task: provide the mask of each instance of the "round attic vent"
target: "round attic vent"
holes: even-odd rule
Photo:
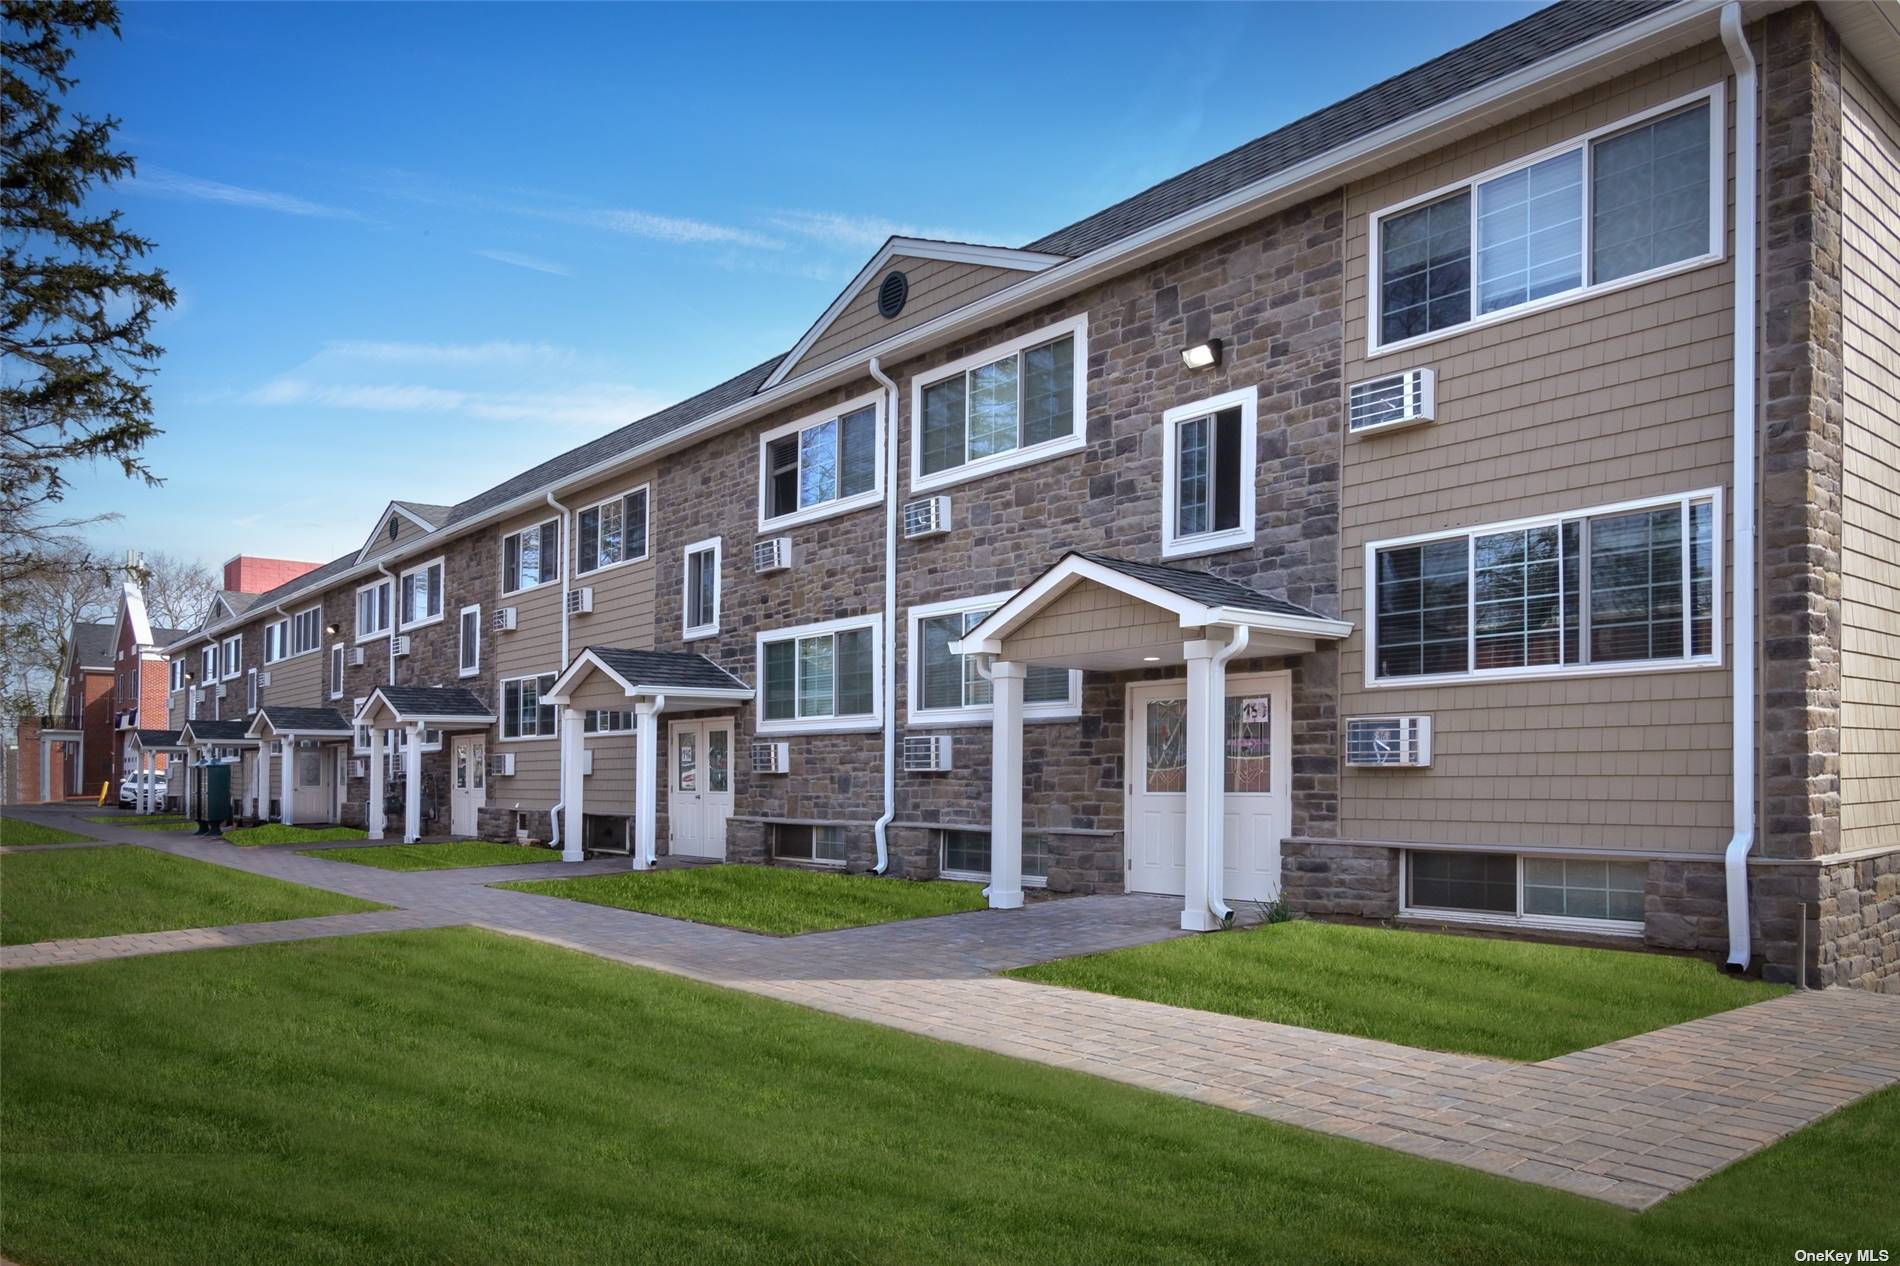
[[[895,270],[886,275],[880,285],[878,293],[878,310],[885,319],[891,319],[900,314],[904,307],[908,296],[908,280],[905,273]]]

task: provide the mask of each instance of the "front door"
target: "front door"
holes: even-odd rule
[[[1286,672],[1229,676],[1223,733],[1225,895],[1228,900],[1273,901],[1280,887],[1280,843],[1290,832],[1290,676]],[[1185,682],[1135,684],[1128,689],[1129,747],[1125,853],[1128,890],[1179,895],[1185,893],[1186,821],[1186,729]]]
[[[331,782],[332,764],[319,746],[308,746],[286,741],[283,758],[292,762],[293,806],[294,820],[299,823],[327,822],[335,799]]]
[[[705,720],[673,722],[669,728],[671,736],[668,805],[670,851],[676,855],[724,860],[725,854],[726,826],[734,805],[731,778],[732,723],[729,717]]]
[[[458,836],[475,836],[478,830],[478,812],[485,804],[485,768],[486,750],[485,737],[478,735],[462,735],[453,740],[451,803],[451,834]]]

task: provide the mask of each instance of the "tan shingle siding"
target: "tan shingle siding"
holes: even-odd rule
[[[1365,688],[1364,552],[1370,541],[1727,486],[1731,399],[1731,266],[1726,261],[1375,358],[1366,358],[1369,216],[1378,210],[1720,82],[1727,64],[1713,44],[1681,55],[1348,190],[1346,276],[1347,382],[1418,365],[1437,371],[1437,421],[1410,431],[1346,439],[1342,459],[1342,613],[1358,627],[1341,658],[1341,716],[1426,713],[1434,719],[1434,765],[1426,771],[1343,771],[1340,834],[1347,838],[1475,844],[1719,851],[1729,836],[1729,672],[1724,668],[1437,686]]]
[[[868,279],[862,289],[792,368],[788,376],[832,362],[1000,290],[1029,275],[1018,270],[942,260],[896,257],[878,274]],[[909,283],[909,295],[903,311],[894,319],[885,319],[878,310],[879,282],[892,270],[904,271]]]
[[[1091,582],[1077,584],[1052,602],[1006,641],[1003,658],[1018,656],[1030,659],[1042,654],[1090,654],[1185,640],[1186,635],[1176,620],[1163,611]]]

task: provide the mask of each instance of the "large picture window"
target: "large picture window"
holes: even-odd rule
[[[583,509],[577,516],[577,574],[586,574],[622,563],[644,560],[648,553],[648,487],[642,486]]]
[[[832,412],[768,431],[761,438],[761,497],[759,523],[761,529],[814,520],[879,502],[882,494],[882,427],[878,395],[849,402]]]
[[[502,680],[501,738],[506,739],[548,737],[556,734],[555,706],[542,701],[554,685],[555,673]]]
[[[955,655],[949,648],[1013,595],[1007,592],[970,599],[912,607],[909,622],[909,713],[912,724],[989,724],[993,701],[992,683],[978,672],[974,657]],[[1081,671],[1034,665],[1025,673],[1025,718],[1071,718],[1079,715]]]
[[[1085,431],[1086,317],[1080,317],[967,358],[913,380],[913,489],[924,490],[1081,448]]]
[[[509,534],[502,539],[502,588],[504,593],[510,593],[558,580],[560,573],[560,557],[559,520],[550,520]]]
[[[1374,348],[1389,346],[1671,268],[1719,259],[1722,249],[1722,95],[1718,89],[1638,120],[1599,130],[1560,148],[1374,216]]]
[[[1716,661],[1719,493],[1711,492],[1368,546],[1369,681],[1498,675],[1526,676]]]
[[[874,728],[881,714],[878,674],[877,615],[759,634],[758,647],[758,676],[762,698],[759,733],[848,730]]]

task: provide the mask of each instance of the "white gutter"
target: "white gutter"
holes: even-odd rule
[[[546,494],[546,503],[560,513],[559,542],[562,590],[561,605],[561,671],[565,672],[569,659],[569,627],[568,594],[572,569],[568,555],[568,512],[551,491]],[[565,801],[564,797],[554,804],[550,810],[551,831],[550,848],[562,848],[561,825]],[[557,786],[565,787],[565,779],[557,772]],[[498,699],[497,713],[499,718],[501,700]]]
[[[1594,62],[1654,39],[1693,29],[1717,11],[1723,0],[1686,0],[1642,18],[1292,167],[1268,176],[1105,247],[1034,274],[1023,281],[865,349],[873,359],[916,354],[975,329],[989,326],[1267,213],[1286,202],[1337,186],[1382,163],[1404,159],[1467,115],[1503,105],[1523,93],[1588,74]],[[823,366],[747,398],[682,428],[415,540],[401,552],[405,558],[435,548],[448,539],[531,507],[554,489],[582,487],[810,395],[858,376],[856,358]],[[318,593],[365,573],[354,567],[314,588]],[[217,630],[207,629],[174,645],[180,649]],[[243,623],[236,618],[218,630]],[[1784,6],[1761,4],[1760,11]]]
[[[1207,816],[1208,854],[1206,888],[1208,906],[1223,926],[1231,923],[1235,912],[1224,902],[1224,837],[1225,665],[1246,649],[1250,641],[1251,628],[1240,624],[1229,644],[1213,656],[1210,675],[1221,684],[1220,694],[1204,723],[1210,727],[1215,739],[1208,749],[1215,766],[1210,783],[1221,803],[1209,806]]]
[[[387,637],[388,685],[395,686],[396,662],[395,646],[400,627],[400,585],[397,576],[389,571],[385,563],[378,561],[375,566],[376,571],[390,581],[390,626]]]
[[[1757,408],[1757,284],[1758,143],[1756,63],[1743,32],[1740,3],[1730,0],[1721,9],[1720,34],[1736,73],[1735,252],[1733,274],[1732,470],[1733,504],[1732,738],[1733,836],[1725,852],[1730,967],[1745,971],[1752,957],[1747,858],[1756,841],[1757,570],[1758,562],[1756,486]]]
[[[888,404],[885,421],[886,473],[885,506],[886,510],[883,636],[883,812],[874,824],[876,862],[872,874],[884,875],[889,865],[887,831],[895,815],[895,753],[896,749],[895,672],[896,610],[897,602],[896,559],[898,523],[898,493],[897,426],[898,392],[896,382],[883,372],[878,355],[871,356],[867,363],[868,372],[886,389]]]

